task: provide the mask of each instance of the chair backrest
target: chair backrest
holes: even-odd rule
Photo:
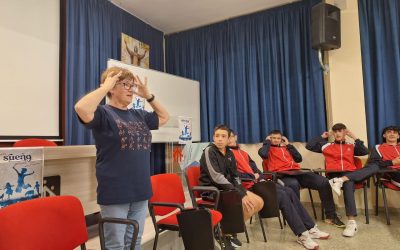
[[[55,142],[43,139],[35,138],[28,138],[30,139],[25,139],[18,141],[13,144],[13,147],[42,147],[53,146],[57,146],[57,144]]]
[[[354,157],[354,163],[356,167],[356,169],[361,169],[363,167],[361,159],[357,157]]]
[[[151,176],[151,182],[153,194],[148,203],[159,202],[172,203],[179,204],[183,205],[185,202],[185,198],[181,180],[177,174],[160,174]],[[177,208],[154,206],[154,215],[158,215],[163,216],[175,210]]]
[[[72,196],[52,196],[54,197],[39,198],[26,201],[11,205],[0,210],[0,249],[6,249],[21,250],[30,249],[34,250],[45,249],[70,250],[75,248],[85,243],[88,239],[84,214],[82,206],[79,200]]]
[[[192,193],[191,191],[194,186],[198,186],[200,185],[199,181],[200,173],[200,166],[190,166],[185,169],[185,175],[189,191]],[[200,192],[195,191],[193,192],[194,198],[199,198],[201,197]]]

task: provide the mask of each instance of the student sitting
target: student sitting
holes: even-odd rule
[[[373,148],[369,157],[368,163],[365,167],[361,169],[347,174],[341,177],[337,177],[330,180],[333,190],[339,194],[341,193],[341,189],[344,183],[348,181],[358,182],[363,180],[377,173],[380,169],[387,168],[400,169],[400,143],[399,128],[396,126],[389,126],[384,128],[382,132],[382,139],[383,143],[377,145]],[[400,172],[396,172],[387,174],[393,184],[400,187]]]
[[[307,249],[316,249],[320,246],[312,239],[328,239],[330,234],[320,231],[301,203],[299,199],[291,188],[286,187],[276,184],[277,192],[277,196],[279,207],[290,228],[291,228],[294,234],[298,236],[297,242],[302,245]],[[254,183],[265,181],[262,172],[257,167],[255,163],[245,151],[241,150],[237,142],[237,136],[234,131],[231,131],[229,141],[229,146],[235,157],[238,171],[240,176],[243,178],[248,178],[253,180],[253,182],[243,182],[242,185],[251,191]],[[266,207],[269,204],[265,203]]]
[[[325,158],[325,169],[329,171],[343,171],[346,173],[329,173],[329,178],[340,177],[356,170],[356,167],[354,163],[354,156],[362,156],[368,154],[368,150],[364,145],[363,141],[357,138],[351,131],[347,129],[345,125],[341,123],[337,123],[332,128],[332,133],[326,132],[310,141],[306,146],[307,149],[314,152],[322,153]],[[351,237],[355,235],[358,230],[355,218],[357,215],[354,193],[354,181],[348,181],[343,184],[344,199],[346,212],[348,219],[346,227],[342,234],[344,236]],[[340,195],[340,187],[337,191],[337,186],[333,184],[336,179],[331,179],[330,183],[336,192]],[[331,143],[327,141],[330,134],[333,134],[335,141]],[[346,142],[346,136],[348,136],[354,140],[354,144]]]
[[[242,187],[238,175],[236,168],[236,163],[235,158],[228,146],[228,142],[230,130],[226,125],[219,125],[214,128],[213,143],[208,144],[210,145],[205,148],[200,161],[200,176],[199,180],[201,185],[206,186],[214,186],[221,190],[236,190],[242,198],[243,213],[244,221],[246,221],[253,215],[259,212],[262,208],[264,203],[262,198],[247,190]],[[241,244],[239,240],[228,236],[230,243],[240,247]]]
[[[259,156],[263,159],[263,164],[266,165],[268,170],[274,172],[297,170],[300,170],[300,163],[302,160],[302,156],[293,145],[289,144],[288,139],[278,130],[272,130],[263,143],[263,145],[258,152]],[[301,173],[302,174],[284,175],[281,179],[286,186],[292,188],[299,199],[300,197],[300,187],[309,188],[314,190],[318,190],[322,205],[325,211],[326,217],[325,222],[339,227],[344,227],[344,224],[337,216],[333,199],[332,191],[328,181],[325,177],[311,172]]]

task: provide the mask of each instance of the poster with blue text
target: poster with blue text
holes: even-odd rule
[[[0,150],[0,209],[9,205],[19,202],[43,196],[42,195],[43,167],[43,148],[5,148]]]
[[[179,128],[180,132],[179,139],[179,144],[187,144],[192,142],[192,122],[190,117],[186,117],[180,116],[178,117],[179,121]]]

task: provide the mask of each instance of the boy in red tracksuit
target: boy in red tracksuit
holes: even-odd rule
[[[345,125],[341,123],[337,123],[332,128],[332,133],[326,132],[307,143],[306,148],[311,151],[324,154],[325,160],[325,169],[328,171],[344,171],[340,173],[330,173],[328,177],[332,178],[329,182],[335,191],[340,195],[340,187],[338,193],[335,183],[338,177],[344,176],[356,170],[356,167],[354,161],[354,156],[362,156],[368,154],[368,150],[364,145],[363,141],[357,138],[351,131],[347,129]],[[354,193],[354,181],[348,181],[343,184],[344,199],[346,212],[348,219],[346,227],[342,234],[347,237],[351,237],[355,235],[358,230],[355,218],[357,215]],[[328,142],[328,138],[331,133],[334,136],[335,142]],[[354,140],[354,143],[346,142],[346,136],[348,136]]]
[[[318,245],[313,239],[329,239],[329,234],[319,230],[317,226],[301,203],[299,199],[291,188],[282,186],[280,184],[276,184],[277,197],[279,208],[281,211],[289,226],[298,237],[297,242],[302,245],[307,249],[317,249]],[[237,136],[233,130],[231,133],[228,146],[229,146],[236,160],[237,170],[241,178],[247,178],[253,180],[249,182],[242,182],[243,187],[251,191],[254,183],[265,181],[262,172],[257,167],[255,163],[245,151],[241,150],[237,142]],[[263,205],[268,206],[267,200]]]
[[[295,170],[300,170],[300,166],[299,164],[302,160],[302,156],[293,145],[290,145],[286,137],[282,136],[282,133],[278,130],[272,130],[263,143],[263,147],[259,149],[258,154],[263,160],[263,166],[269,171],[276,172],[278,173],[284,171],[295,171],[290,175],[283,173],[279,174],[280,178],[286,186],[291,188],[300,200],[300,187],[310,188],[314,190],[318,190],[322,205],[325,211],[326,217],[325,222],[340,227],[345,227],[344,223],[339,219],[336,213],[331,187],[328,180],[323,176],[310,172],[301,172]]]
[[[400,143],[399,127],[395,126],[389,126],[384,128],[382,132],[382,139],[383,143],[375,146],[372,150],[368,160],[368,164],[363,168],[359,170],[349,173],[343,176],[332,179],[333,186],[332,187],[334,191],[340,194],[341,188],[345,182],[349,181],[358,182],[363,180],[375,174],[380,170],[386,168],[396,169],[400,169]],[[394,185],[400,187],[400,172],[389,173],[388,175]]]

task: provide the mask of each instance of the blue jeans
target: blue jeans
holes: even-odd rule
[[[136,220],[139,224],[139,231],[138,236],[135,247],[135,250],[141,250],[141,240],[144,228],[145,221],[147,213],[148,203],[147,199],[144,201],[135,202],[123,204],[107,205],[100,205],[101,211],[101,216],[104,217],[119,218]],[[131,243],[133,230],[133,226],[128,226],[121,224],[105,223],[104,228],[105,240],[105,244],[106,250],[129,250]]]

